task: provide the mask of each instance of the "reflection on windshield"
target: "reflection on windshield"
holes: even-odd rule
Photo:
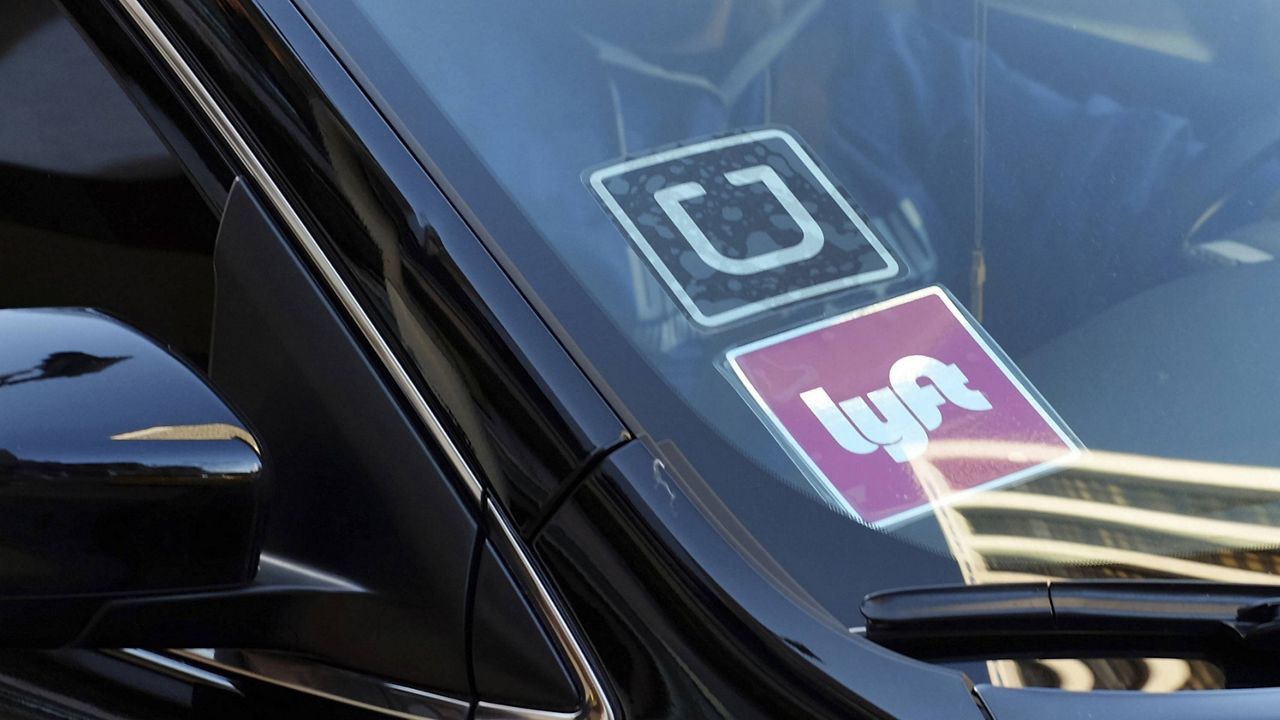
[[[1095,690],[1136,690],[1146,692],[1167,692],[1225,688],[1226,682],[1222,669],[1206,661],[1171,658],[1053,658],[1035,660],[999,661],[1005,686],[1054,688],[1076,692],[1085,692]]]
[[[933,504],[935,516],[968,584],[1055,579],[1151,578],[1208,580],[1237,583],[1280,584],[1280,490],[1280,469],[1180,460],[1094,450],[1081,456],[1066,470],[1005,490],[959,496]],[[1157,691],[1221,687],[1221,673],[1208,663],[1170,658],[1130,659],[1090,659],[999,660],[988,663],[993,683],[1005,686],[1053,686],[1068,689],[1137,689]],[[1033,454],[1044,451],[1035,446],[1013,447],[999,443],[948,441],[935,457],[1001,458],[1013,453]]]
[[[1279,339],[1270,312],[1280,281],[1280,144],[1276,138],[1276,3],[1240,1],[1223,13],[1214,4],[1160,0],[980,0],[960,3],[883,0],[694,0],[678,3],[439,3],[307,0],[308,13],[375,89],[385,112],[469,206],[511,273],[609,386],[635,427],[706,485],[737,544],[777,560],[761,573],[794,577],[787,594],[843,620],[849,593],[953,580],[951,555],[969,584],[1055,578],[1178,578],[1275,584],[1280,543],[1280,454],[1270,436],[1280,421]],[[1215,686],[1209,666],[1167,659],[1047,659],[994,663],[1001,684],[1161,690]],[[938,322],[892,318],[887,305],[932,286],[959,306],[955,314],[1029,399],[1016,414],[992,390],[992,365],[969,347],[938,356],[914,347]],[[920,356],[957,369],[991,404],[957,402],[936,387],[890,378],[897,361]],[[1035,414],[1062,420],[1063,445],[1019,447]],[[877,320],[839,338],[834,319],[880,306]],[[904,542],[876,545],[853,519],[837,527],[833,519],[858,518]],[[1088,452],[1043,475],[1034,460],[1075,453],[1077,437]],[[905,274],[871,280],[890,261],[869,250],[873,234]],[[859,352],[896,345],[874,364]],[[844,232],[843,218],[875,232]]]

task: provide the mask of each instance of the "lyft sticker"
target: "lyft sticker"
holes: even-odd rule
[[[728,354],[729,364],[776,435],[781,438],[819,492],[857,518],[872,525],[891,526],[921,514],[959,494],[1002,486],[1045,473],[1079,452],[1079,444],[1019,374],[1004,361],[940,287],[931,287],[832,319],[825,320],[735,349]]]
[[[779,129],[765,129],[712,140],[642,157],[597,170],[588,179],[597,196],[682,307],[699,325],[718,326],[774,307],[845,288],[898,277],[901,265],[793,136]]]

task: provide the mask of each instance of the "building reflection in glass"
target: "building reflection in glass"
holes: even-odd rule
[[[917,460],[916,470],[934,504],[935,516],[968,584],[1051,579],[1175,578],[1258,584],[1280,584],[1280,469],[1094,451],[1082,454],[1067,467],[1024,483],[989,491],[950,493],[937,469],[927,460]],[[1165,692],[1223,687],[1223,674],[1209,662],[1171,658],[1100,658],[1084,659],[993,660],[988,663],[992,682],[999,685],[1053,687],[1071,690],[1124,689]],[[1001,443],[949,441],[930,448],[930,460],[1035,457],[1038,448]]]

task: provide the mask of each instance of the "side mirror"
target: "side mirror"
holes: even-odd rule
[[[420,611],[329,573],[263,552],[265,469],[256,439],[199,374],[160,346],[115,319],[91,310],[52,309],[44,310],[0,310],[0,648],[119,647],[164,648],[191,647],[255,648],[291,652],[352,666],[383,669],[429,662],[433,620]],[[391,642],[375,633],[352,637],[334,618],[367,617],[403,630],[404,642]],[[387,646],[401,653],[393,665],[386,660]]]
[[[112,596],[188,592],[243,586],[254,580],[262,535],[264,467],[255,438],[198,373],[151,340],[111,317],[87,309],[0,310],[0,598]]]

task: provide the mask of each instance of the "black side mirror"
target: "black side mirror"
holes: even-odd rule
[[[272,649],[378,667],[386,638],[344,634],[331,618],[366,616],[405,630],[406,637],[432,638],[430,618],[351,582],[263,553],[265,464],[253,435],[195,370],[123,323],[92,310],[0,310],[0,648],[112,647],[216,647]],[[416,652],[431,653],[430,641],[408,643]]]
[[[254,436],[196,372],[157,344],[113,318],[87,309],[0,310],[0,598],[112,596],[200,591],[244,586],[254,579],[262,535],[264,468]]]

